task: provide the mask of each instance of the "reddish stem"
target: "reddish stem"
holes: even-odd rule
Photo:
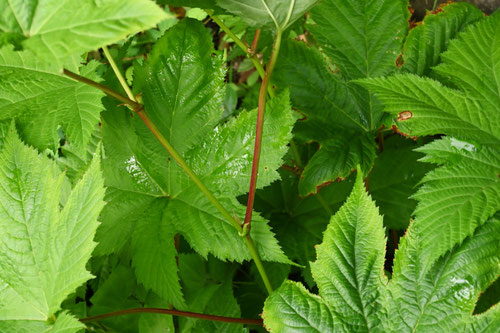
[[[255,32],[254,38],[251,46],[251,50],[252,54],[254,54],[256,53],[259,40],[261,32],[261,29],[257,29]]]
[[[127,309],[84,318],[80,319],[80,322],[88,322],[97,321],[112,317],[131,314],[144,313],[153,313],[186,317],[194,318],[204,320],[232,323],[254,325],[262,326],[264,322],[260,319],[247,319],[203,314],[191,312],[158,308],[135,308],[133,309]]]
[[[248,232],[250,231],[253,208],[258,174],[258,169],[260,158],[261,149],[264,118],[267,91],[271,75],[277,60],[281,41],[281,33],[278,33],[273,48],[268,66],[260,88],[258,106],[258,107],[255,142],[250,184],[249,193],[243,227],[244,231]]]

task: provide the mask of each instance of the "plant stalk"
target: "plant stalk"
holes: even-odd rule
[[[242,324],[263,326],[263,321],[260,319],[249,319],[229,317],[220,316],[203,314],[191,312],[175,310],[171,309],[153,308],[135,308],[133,309],[127,309],[84,318],[80,319],[80,322],[84,323],[88,322],[99,321],[108,318],[125,315],[132,314],[143,314],[147,313],[149,314],[153,313],[186,317],[213,321]]]
[[[107,47],[108,46],[103,46],[102,49],[112,68],[120,83],[123,88],[129,99],[136,101],[136,100],[131,90],[121,72],[118,68]]]
[[[268,292],[271,293],[272,289],[267,275],[259,255],[251,238],[249,232],[244,233],[243,227],[240,222],[227,211],[204,184],[201,180],[187,164],[174,148],[162,134],[149,117],[144,110],[143,105],[133,100],[128,98],[108,87],[86,78],[70,71],[64,69],[63,73],[67,76],[75,80],[92,86],[104,92],[108,95],[130,106],[133,111],[139,116],[157,139],[168,152],[214,206],[236,229],[240,235],[245,235],[244,240],[255,263]]]
[[[258,175],[258,171],[262,142],[263,126],[267,92],[271,76],[278,57],[280,47],[282,34],[281,30],[278,30],[273,47],[270,60],[266,70],[266,73],[262,82],[259,94],[258,108],[255,140],[253,160],[252,167],[250,185],[245,217],[243,227],[245,229],[250,230],[256,187]]]
[[[219,18],[211,13],[211,11],[207,11],[207,13],[218,26],[236,43],[236,45],[240,47],[251,60],[257,70],[262,79],[265,75],[265,71],[262,65],[256,55],[251,53],[248,46],[239,38],[235,35],[227,25],[225,25],[223,21]]]

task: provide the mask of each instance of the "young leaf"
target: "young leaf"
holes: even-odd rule
[[[250,25],[260,27],[266,26],[282,30],[286,29],[316,4],[317,0],[234,0],[216,0],[216,4],[233,14],[241,17]]]
[[[32,51],[39,57],[46,60],[52,59],[62,66],[67,61],[68,57],[86,52],[119,41],[127,36],[152,27],[166,17],[164,11],[149,0],[83,0],[79,1],[67,0],[50,0],[38,2],[18,0],[0,2],[0,11],[3,15],[0,19],[0,36],[4,34],[13,34],[17,39],[26,38],[22,43],[23,47]]]
[[[470,24],[482,19],[484,15],[480,10],[473,5],[466,2],[458,2],[454,3],[448,3],[444,6],[440,7],[436,14],[428,13],[425,17],[422,23],[410,30],[403,46],[403,64],[402,71],[422,75],[429,76],[431,68],[439,63],[441,53],[447,49],[449,41],[456,37],[457,34],[465,29]]]
[[[46,158],[38,155],[34,149],[27,147],[20,141],[12,125],[0,155],[0,182],[5,185],[0,188],[0,308],[1,325],[40,325],[59,310],[61,302],[80,285],[93,276],[84,268],[95,246],[93,239],[98,224],[97,217],[103,206],[103,182],[99,168],[99,158],[95,157],[84,176],[74,187],[63,209],[59,209],[59,199],[64,178],[55,164]],[[53,329],[61,327],[80,327],[75,318],[63,313],[61,317],[56,320]]]
[[[79,151],[84,151],[99,120],[99,114],[102,109],[100,99],[105,95],[97,89],[72,80],[59,74],[53,64],[42,62],[32,54],[27,52],[14,52],[10,46],[0,49],[0,106],[2,110],[0,119],[7,119],[16,118],[20,128],[20,134],[29,143],[42,150],[46,148],[57,149],[60,138],[57,130],[60,125],[66,137]],[[94,62],[86,66],[80,68],[80,74],[99,81],[99,77],[94,73],[98,63]]]

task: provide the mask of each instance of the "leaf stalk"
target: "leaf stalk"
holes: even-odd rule
[[[255,141],[250,184],[245,217],[244,221],[244,225],[249,231],[251,228],[251,221],[255,196],[256,187],[258,175],[258,170],[261,152],[263,129],[264,117],[267,92],[271,76],[277,61],[278,56],[281,43],[282,32],[278,30],[273,47],[270,60],[266,70],[266,73],[262,82],[259,94],[258,108]]]

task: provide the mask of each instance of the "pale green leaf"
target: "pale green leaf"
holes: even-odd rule
[[[442,7],[434,14],[428,12],[421,24],[419,24],[410,30],[405,40],[403,48],[403,62],[402,71],[413,73],[419,75],[429,75],[431,68],[439,63],[441,53],[447,49],[449,43],[458,33],[462,31],[470,24],[482,19],[484,15],[480,10],[473,5],[466,2],[459,2],[455,3],[449,3]]]
[[[264,26],[284,30],[292,24],[314,6],[317,0],[216,0],[217,5],[225,9],[233,14],[241,17],[249,24],[253,26],[263,27]]]
[[[43,62],[34,57],[34,55],[26,52],[15,52],[10,47],[0,49],[0,106],[2,110],[0,119],[16,118],[20,128],[20,134],[29,143],[40,149],[50,148],[56,150],[59,144],[58,128],[60,125],[68,141],[82,152],[85,148],[99,120],[99,113],[103,108],[100,101],[104,94],[98,90],[85,84],[74,81],[58,73],[54,66]],[[96,81],[100,80],[95,71],[98,64],[94,62],[87,66],[81,67],[80,74]]]
[[[183,308],[185,305],[177,275],[176,255],[177,253],[174,242],[175,233],[173,229],[169,227],[168,219],[166,221],[165,209],[168,205],[168,200],[164,199],[157,199],[150,204],[140,217],[139,217],[132,236],[132,244],[133,248],[132,261],[136,274],[138,282],[151,289],[176,308]]]
[[[396,255],[393,279],[389,286],[391,299],[388,303],[388,312],[391,319],[385,323],[386,329],[393,332],[409,331],[416,332],[441,331],[463,331],[466,324],[470,321],[472,312],[478,297],[500,274],[500,243],[499,239],[500,231],[500,221],[497,217],[491,219],[483,225],[476,229],[475,233],[438,260],[430,270],[425,268],[429,264],[428,257],[420,244],[419,237],[420,230],[417,224],[412,225],[409,231],[403,240]],[[445,230],[437,233],[442,237],[447,234]]]
[[[62,65],[67,63],[68,57],[86,52],[118,41],[132,34],[148,29],[152,27],[166,17],[165,12],[151,1],[147,0],[51,0],[35,1],[13,0],[1,0],[0,5],[0,11],[2,15],[0,19],[0,34],[13,34],[22,38],[26,38],[22,43],[23,47],[32,51],[41,59],[54,60]]]
[[[323,237],[323,243],[317,247],[317,260],[311,266],[312,274],[319,288],[319,293],[339,319],[344,322],[349,331],[370,331],[379,325],[379,320],[377,312],[382,308],[380,303],[382,288],[386,281],[383,271],[384,262],[385,238],[382,219],[377,208],[364,189],[362,174],[359,173],[352,192],[346,202],[332,218]]]
[[[336,318],[332,316],[331,311],[323,299],[308,292],[302,284],[289,281],[285,281],[282,286],[270,295],[267,299],[264,305],[264,310],[262,315],[265,327],[271,332],[282,333],[288,332],[292,333],[327,332],[345,332],[340,323]]]
[[[99,158],[95,157],[89,168],[83,177],[75,186],[61,211],[59,201],[64,176],[58,169],[55,163],[37,154],[35,150],[27,147],[21,142],[12,126],[0,154],[0,181],[3,185],[0,189],[0,257],[0,277],[2,284],[0,307],[0,319],[5,320],[45,321],[59,310],[61,302],[80,285],[93,276],[84,268],[95,246],[93,239],[98,224],[97,217],[102,208],[104,191],[99,166]]]

